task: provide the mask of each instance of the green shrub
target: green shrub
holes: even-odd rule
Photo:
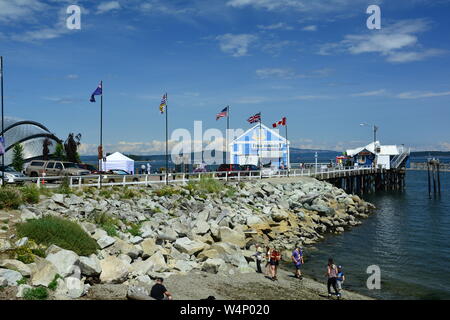
[[[139,224],[130,223],[129,226],[128,232],[133,236],[139,236],[141,235],[140,226]]]
[[[21,204],[23,204],[23,202],[21,194],[18,189],[16,189],[9,187],[3,187],[5,188],[0,188],[0,209],[18,209]]]
[[[45,250],[41,248],[37,248],[35,249],[31,249],[31,252],[35,255],[40,257],[45,258],[46,256]]]
[[[39,198],[40,194],[39,188],[37,188],[34,184],[32,185],[28,185],[24,187],[21,189],[22,193],[22,200],[28,203],[35,204],[39,202]]]
[[[155,194],[159,197],[167,196],[171,196],[176,194],[180,194],[180,190],[169,186],[168,186],[161,188],[154,191],[154,195]]]
[[[89,236],[77,223],[61,218],[51,216],[47,216],[40,219],[32,220],[17,225],[17,232],[20,237],[27,237],[39,244],[43,244],[47,246],[54,244],[62,248],[73,251],[82,256],[88,256],[93,253],[95,253],[98,248],[96,241]]]
[[[48,292],[46,288],[44,287],[36,287],[38,288],[25,289],[23,294],[23,298],[27,300],[44,300],[48,298]]]
[[[21,280],[17,281],[17,285],[27,284],[27,278],[23,277]]]
[[[57,280],[62,277],[58,274],[56,274],[53,280],[49,283],[48,288],[53,291],[57,290],[58,284]]]
[[[62,194],[69,194],[73,193],[72,189],[70,187],[70,180],[67,176],[63,178],[59,187],[58,188],[58,192]]]
[[[117,219],[115,219],[106,214],[107,213],[101,212],[103,213],[96,214],[94,217],[93,222],[98,225],[103,229],[106,231],[109,236],[117,236],[118,223]]]
[[[138,196],[139,194],[133,190],[131,189],[125,188],[120,196],[120,199],[132,199]]]
[[[113,190],[111,189],[103,189],[99,191],[99,195],[100,197],[108,199],[112,197],[113,193]]]

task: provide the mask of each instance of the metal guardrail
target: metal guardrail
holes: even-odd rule
[[[203,176],[212,178],[221,181],[248,181],[266,178],[279,178],[300,177],[304,176],[313,177],[331,178],[337,174],[344,175],[352,172],[356,173],[373,172],[380,170],[372,167],[356,166],[358,167],[337,167],[327,168],[319,166],[316,168],[281,170],[269,173],[268,170],[256,171],[206,172],[198,173],[169,173],[166,180],[166,174],[149,174],[127,175],[120,176],[114,175],[99,175],[77,176],[55,176],[37,177],[17,178],[15,182],[34,183],[39,187],[44,186],[50,188],[57,188],[64,179],[68,179],[70,188],[95,187],[99,188],[109,186],[149,185],[185,183],[192,181],[200,181]]]

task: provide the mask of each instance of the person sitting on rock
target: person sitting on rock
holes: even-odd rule
[[[157,278],[156,280],[156,284],[152,287],[150,295],[153,298],[157,300],[171,300],[173,299],[172,295],[168,292],[166,288],[163,284],[163,278]]]

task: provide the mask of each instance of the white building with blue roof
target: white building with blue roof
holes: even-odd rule
[[[229,145],[228,160],[230,164],[249,165],[259,165],[259,159],[261,159],[261,165],[269,165],[279,168],[281,164],[284,168],[290,167],[289,146],[289,141],[279,134],[279,130],[269,128],[263,124],[258,123],[241,135],[232,141]]]

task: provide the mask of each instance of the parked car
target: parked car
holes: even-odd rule
[[[26,176],[22,173],[17,171],[11,167],[8,166],[4,168],[5,179],[5,183],[23,183],[23,180],[20,178],[26,178]],[[0,182],[1,182],[3,177],[2,175],[3,171],[1,170],[2,168],[0,167]]]
[[[250,176],[259,176],[259,173],[260,169],[258,166],[254,165],[242,165],[241,167],[243,171],[247,171],[246,172],[241,174],[241,175]]]
[[[25,174],[31,177],[42,177],[44,172],[46,176],[78,176],[89,175],[90,171],[80,168],[77,164],[70,162],[56,161],[52,160],[48,161],[40,160],[33,160],[26,169]]]
[[[89,164],[81,163],[76,165],[82,169],[84,169],[90,171],[91,174],[99,174],[103,172],[101,171],[100,171],[94,166]]]
[[[239,175],[237,173],[237,171],[242,171],[242,167],[240,165],[236,164],[221,164],[217,170],[219,172],[232,172],[227,175],[230,177]],[[225,177],[226,175],[225,173],[217,174],[218,177]]]
[[[102,181],[105,182],[110,183],[123,182],[123,178],[125,175],[125,181],[128,182],[135,182],[140,181],[139,177],[137,176],[132,175],[126,171],[121,169],[113,169],[106,172],[107,173],[102,173]]]

